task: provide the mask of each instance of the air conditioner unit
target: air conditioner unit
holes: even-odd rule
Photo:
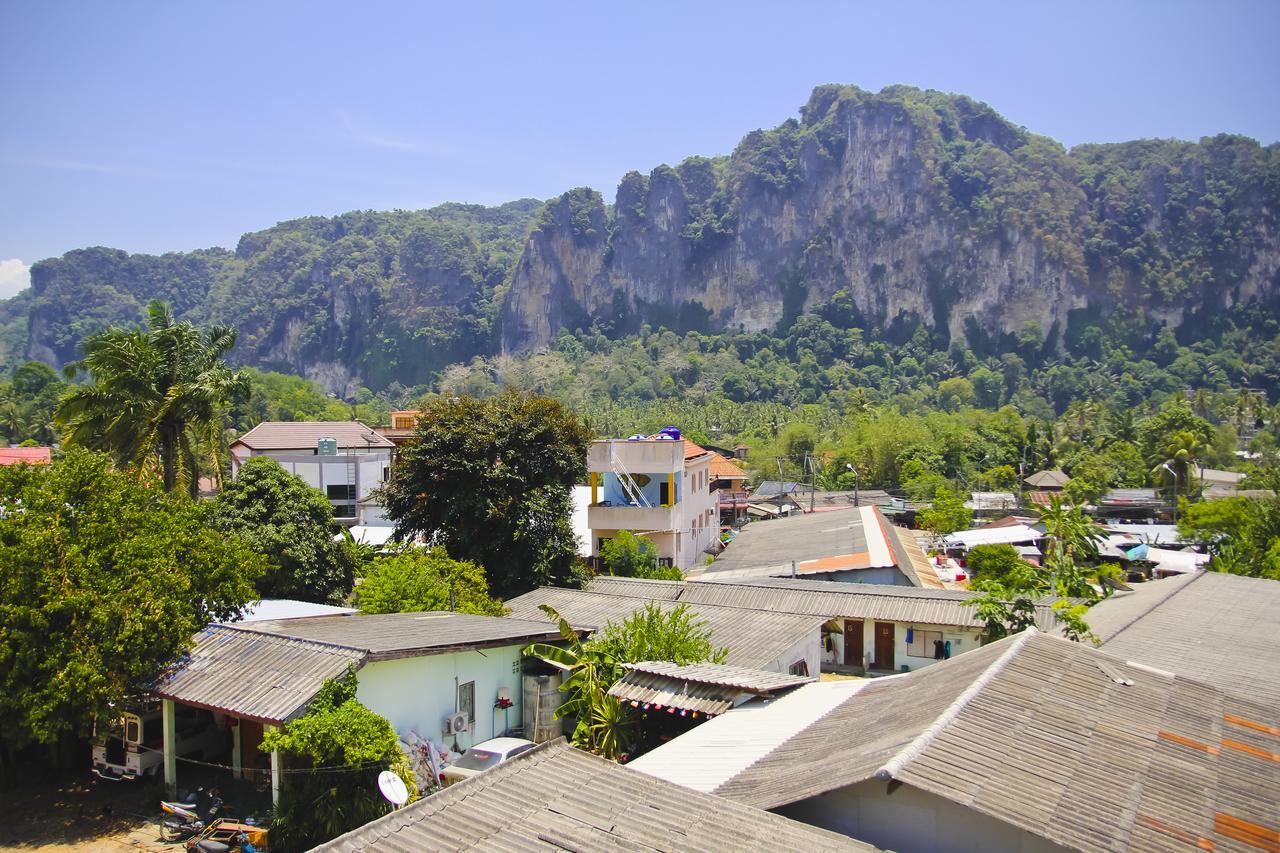
[[[469,720],[468,715],[464,712],[458,712],[445,719],[445,734],[453,734],[464,733],[469,730]]]

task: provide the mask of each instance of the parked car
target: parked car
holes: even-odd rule
[[[535,747],[533,742],[521,738],[499,737],[480,743],[468,749],[458,761],[445,767],[441,772],[440,777],[443,786],[448,786],[493,767]]]
[[[163,765],[163,726],[162,713],[158,702],[128,709],[113,723],[108,731],[98,733],[93,744],[93,772],[100,778],[116,781],[157,775]],[[209,711],[177,704],[175,711],[176,754],[180,757],[208,759],[226,752],[232,743],[230,733],[218,727]]]

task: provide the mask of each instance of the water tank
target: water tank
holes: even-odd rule
[[[564,702],[567,696],[560,692],[563,676],[559,672],[548,674],[526,674],[523,678],[523,718],[525,738],[539,744],[560,737],[563,732],[563,721],[555,716],[555,712]]]
[[[682,436],[680,429],[674,426],[668,426],[659,431],[659,436],[664,436],[669,439],[680,440]]]
[[[337,455],[338,449],[336,438],[327,437],[329,438],[320,438],[317,443],[317,455],[326,456]]]

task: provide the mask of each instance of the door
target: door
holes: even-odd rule
[[[864,666],[864,622],[860,620],[845,619],[844,624],[844,665],[860,667]]]
[[[891,671],[894,667],[895,635],[895,623],[875,622],[875,655],[873,665],[874,669]]]

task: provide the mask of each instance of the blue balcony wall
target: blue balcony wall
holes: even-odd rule
[[[611,472],[602,473],[600,500],[615,506],[625,506],[632,504],[621,484],[619,475]],[[668,474],[651,474],[649,482],[639,489],[647,500],[650,506],[656,507],[661,505],[661,485],[667,482]],[[678,475],[675,479],[676,495],[676,503],[681,499],[681,479]],[[634,472],[632,476],[637,476],[639,472]]]

